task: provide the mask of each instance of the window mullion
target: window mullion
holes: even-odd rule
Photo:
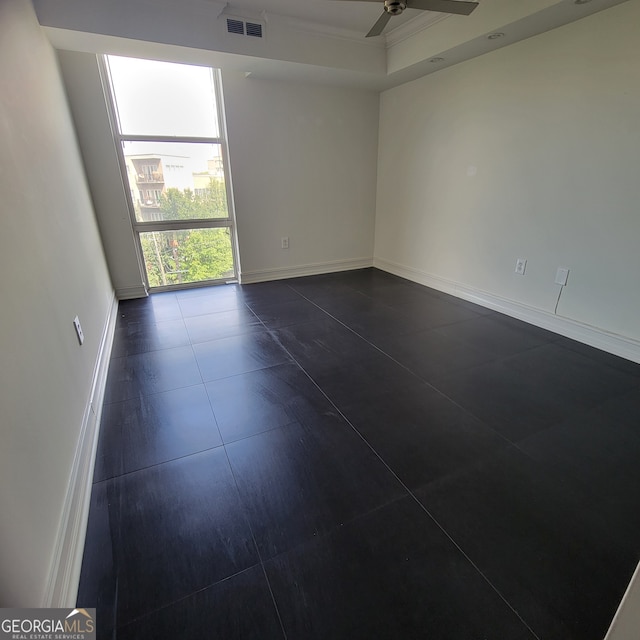
[[[196,229],[205,228],[228,228],[232,226],[230,218],[214,218],[210,219],[198,219],[176,220],[163,220],[155,222],[137,222],[134,226],[135,231],[139,233],[144,232],[171,230]]]
[[[219,137],[195,137],[173,136],[143,135],[122,134],[118,132],[117,137],[120,142],[147,142],[190,143],[219,144],[223,144],[223,138]]]

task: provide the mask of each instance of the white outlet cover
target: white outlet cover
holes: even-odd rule
[[[80,323],[78,316],[76,316],[73,321],[73,323],[79,343],[81,346],[83,344],[84,340],[84,336]]]
[[[520,258],[516,262],[515,273],[520,275],[524,275],[526,267],[527,261],[528,260]]]
[[[563,268],[558,268],[556,274],[555,283],[562,286],[565,286],[567,282],[569,271],[569,269]]]

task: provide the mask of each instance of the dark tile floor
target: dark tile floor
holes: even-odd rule
[[[246,286],[230,285],[162,294],[120,304],[102,422],[78,605],[97,608],[100,638],[351,640],[357,639],[504,640],[601,640],[640,556],[640,366],[374,269],[357,271]]]

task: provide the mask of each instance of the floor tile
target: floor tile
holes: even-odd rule
[[[477,318],[440,327],[437,331],[446,336],[468,343],[474,347],[489,351],[499,357],[505,357],[554,341],[558,337],[541,329],[512,319],[505,316],[494,315],[490,316],[482,316]]]
[[[183,319],[176,319],[153,323],[145,322],[131,322],[116,328],[111,356],[112,358],[137,354],[156,350],[186,346],[191,343]]]
[[[99,592],[98,601],[116,600],[118,625],[122,625],[256,564],[258,558],[249,527],[242,508],[224,450],[217,448],[100,483],[94,486],[90,517],[90,531],[103,545],[93,547],[84,561],[90,569],[98,572],[91,577]],[[107,567],[98,556],[112,550],[114,567]],[[96,527],[91,525],[92,519],[109,530],[96,532]],[[90,589],[86,588],[83,600],[87,600]]]
[[[402,314],[411,316],[422,330],[450,324],[480,318],[479,314],[467,307],[453,303],[436,296],[418,294],[413,290],[398,292],[391,292],[382,295],[377,299],[389,305]]]
[[[598,407],[575,415],[563,422],[523,440],[518,444],[518,448],[543,463],[552,464],[559,471],[573,475],[595,491],[603,490],[609,482],[616,481],[629,485],[636,484],[640,487],[640,467],[637,463],[640,458],[640,436],[603,413]]]
[[[519,377],[526,376],[535,385],[539,392],[546,393],[549,388],[556,387],[569,399],[578,406],[589,407],[639,387],[640,379],[633,375],[595,361],[576,352],[555,344],[547,344],[510,358],[507,362],[510,369]]]
[[[332,316],[340,319],[345,318],[356,317],[360,314],[367,313],[374,313],[377,311],[389,311],[389,307],[370,296],[347,289],[329,298],[315,303]]]
[[[185,318],[185,324],[192,344],[259,331],[264,331],[264,325],[245,305],[238,308],[219,312],[194,316]]]
[[[640,540],[636,534],[640,529],[640,512],[637,507],[640,501],[640,434],[615,419],[610,412],[599,407],[578,414],[563,422],[518,443],[518,448],[567,482],[575,480],[591,495],[591,509],[603,515],[612,530],[616,530],[617,538],[633,548],[640,558]]]
[[[402,334],[416,331],[424,328],[422,318],[408,314],[404,314],[386,305],[365,296],[356,300],[354,296],[347,296],[333,300],[330,304],[326,301],[320,303],[320,306],[333,316],[346,325],[357,334],[374,343],[380,337],[384,337],[390,334]]]
[[[514,442],[529,436],[569,417],[574,413],[621,394],[633,387],[635,379],[612,368],[598,365],[581,355],[554,344],[547,344],[506,359],[454,373],[434,382],[435,386],[456,402]]]
[[[380,303],[396,308],[409,302],[414,301],[418,298],[425,299],[438,300],[437,296],[432,294],[432,292],[423,288],[417,289],[410,283],[401,279],[393,280],[395,279],[385,280],[379,281],[375,281],[364,286],[356,285],[356,289]]]
[[[631,391],[616,397],[600,405],[598,409],[601,413],[617,423],[626,427],[635,433],[640,436],[640,389],[632,389]]]
[[[262,322],[270,329],[275,329],[285,327],[294,324],[319,320],[323,320],[328,316],[321,308],[303,299],[272,305],[272,304],[262,306],[255,308],[255,312]]]
[[[459,472],[474,465],[508,446],[507,442],[491,429],[434,390],[424,387],[389,393],[341,407],[347,418],[388,465],[410,489],[415,489],[439,478]]]
[[[113,638],[117,623],[117,598],[116,594],[117,574],[117,566],[108,503],[107,482],[94,484],[91,492],[90,507],[76,605],[83,608],[96,608],[96,633],[98,640],[109,640]]]
[[[424,388],[424,383],[418,377],[384,354],[378,351],[373,351],[370,355],[352,363],[345,362],[341,367],[319,370],[312,364],[308,365],[311,375],[320,387],[335,404],[340,407],[351,403],[375,398],[386,393],[399,393],[407,389]]]
[[[166,349],[112,359],[110,363],[105,398],[105,403],[121,401],[141,396],[194,385],[203,382],[191,345],[177,348]]]
[[[552,425],[572,414],[577,408],[565,398],[560,389],[552,390],[550,394],[538,394],[537,390],[525,375],[518,379],[503,361],[499,361],[457,372],[434,382],[434,385],[448,397],[514,443]]]
[[[372,638],[468,640],[472,638],[530,640],[535,638],[516,615],[414,501],[407,497],[342,527],[328,536],[317,538],[294,550],[266,563],[266,568],[289,640],[339,639],[368,640]]]
[[[242,285],[240,289],[240,294],[245,303],[250,307],[254,307],[284,303],[290,301],[300,300],[301,296],[290,286],[287,281],[273,281],[255,284]]]
[[[118,630],[117,640],[156,640],[160,638],[173,638],[181,640],[201,640],[205,638],[218,638],[226,640],[276,640],[284,637],[264,572],[260,566],[256,566],[140,619]]]
[[[222,441],[204,385],[193,386],[105,405],[103,410],[94,477],[94,482],[201,451],[221,445]]]
[[[387,291],[393,290],[406,290],[410,289],[413,283],[392,274],[376,269],[372,268],[355,271],[340,273],[342,279],[356,290],[372,297],[383,297]]]
[[[265,368],[290,361],[290,357],[286,352],[271,336],[268,332],[263,331],[220,339],[192,345],[202,377],[205,382],[247,372]]]
[[[296,364],[284,364],[210,382],[206,386],[222,437],[226,443],[293,422],[313,420],[315,416],[332,410],[332,406],[319,389]]]
[[[614,540],[605,520],[590,511],[589,495],[549,474],[548,470],[516,450],[508,450],[464,473],[435,482],[416,492],[418,499],[537,634],[546,640],[602,640],[633,571],[636,558],[633,552]]]
[[[376,344],[380,349],[425,381],[434,381],[454,372],[496,360],[496,355],[482,348],[478,348],[432,330],[427,330],[415,333],[400,335],[391,334],[383,339],[379,339]]]
[[[246,505],[254,534],[263,558],[272,557],[320,534],[325,533],[355,517],[405,494],[403,488],[363,441],[345,422],[336,416],[327,415],[317,419],[315,424],[303,425],[296,423],[241,440],[226,446],[227,451],[242,498]]]
[[[194,290],[199,293],[199,295],[189,292],[178,292],[177,297],[182,316],[185,318],[237,309],[245,309],[244,299],[236,288],[230,289],[224,286],[218,286],[205,289]]]
[[[315,374],[335,370],[345,366],[345,362],[352,363],[358,362],[378,352],[376,348],[359,336],[340,323],[334,320],[324,320],[289,326],[273,332],[277,339],[306,371]]]
[[[559,337],[557,344],[577,352],[589,358],[594,361],[617,369],[640,378],[640,364],[631,361],[585,344],[563,337]]]
[[[315,301],[320,301],[327,298],[331,298],[345,294],[353,294],[354,290],[350,280],[345,273],[338,273],[336,274],[324,274],[290,279],[286,281],[290,287],[306,298]]]
[[[146,322],[153,323],[170,320],[178,320],[182,318],[182,314],[175,293],[159,293],[150,295],[144,298],[120,301],[118,307],[118,313],[117,326],[122,326],[132,322]]]
[[[176,291],[175,294],[179,300],[183,300],[196,297],[209,296],[215,296],[220,300],[224,300],[241,299],[241,286],[236,283],[230,282],[226,283],[200,286],[195,286]]]

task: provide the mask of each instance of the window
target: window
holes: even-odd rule
[[[103,66],[104,78],[110,89],[112,113],[125,178],[129,183],[133,225],[139,245],[148,286],[153,289],[171,288],[205,282],[233,280],[237,278],[234,220],[229,187],[224,128],[219,108],[219,71],[211,68],[106,55]]]

